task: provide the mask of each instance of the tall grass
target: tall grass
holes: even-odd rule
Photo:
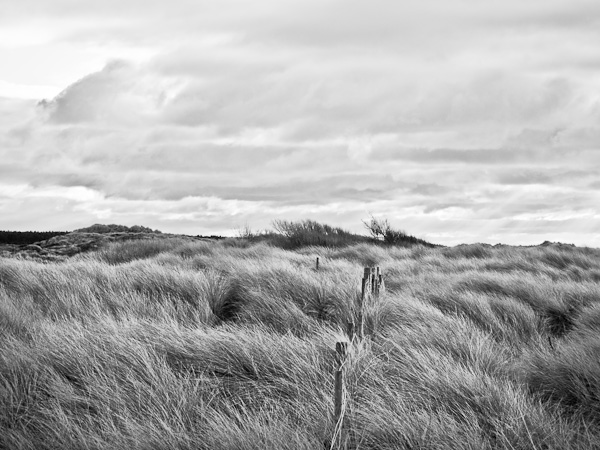
[[[600,254],[593,249],[466,246],[453,248],[389,248],[363,243],[341,248],[305,247],[294,252],[262,244],[163,239],[154,241],[125,241],[57,264],[0,258],[0,448],[17,449],[146,448],[219,449],[307,449],[335,447],[365,449],[594,449],[600,441]],[[342,327],[356,312],[362,266],[381,265],[388,292],[365,306],[366,341],[351,347],[347,363],[346,441],[333,445],[332,398],[335,341],[343,339]],[[320,256],[320,271],[315,270],[315,256]]]

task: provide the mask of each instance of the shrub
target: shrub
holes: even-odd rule
[[[434,245],[423,240],[419,239],[404,232],[393,228],[387,219],[378,219],[372,216],[369,221],[363,221],[364,225],[370,233],[373,239],[377,241],[381,241],[387,245],[400,246],[423,245],[429,247],[434,247]]]
[[[273,226],[276,232],[286,240],[275,242],[280,244],[281,247],[293,249],[306,246],[340,247],[367,241],[366,237],[354,234],[340,228],[322,224],[312,220],[295,221],[277,220],[273,222]]]

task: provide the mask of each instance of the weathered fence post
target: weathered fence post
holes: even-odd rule
[[[362,283],[361,301],[364,303],[364,302],[371,294],[372,285],[371,280],[371,274],[372,268],[364,268],[364,273]]]
[[[379,296],[380,293],[384,292],[385,288],[382,272],[379,266],[375,267],[365,267],[361,287],[361,296],[358,311],[358,328],[357,332],[360,338],[364,337],[364,311],[366,303],[374,296]]]
[[[344,428],[343,424],[344,420],[344,364],[347,356],[348,342],[340,341],[336,343],[336,369],[334,373],[335,378],[334,391],[334,438],[332,444],[338,442],[343,442],[344,438]]]
[[[365,304],[370,297],[372,291],[371,274],[372,268],[364,268],[364,273],[362,281],[361,292],[361,297],[359,306],[358,311],[358,328],[357,332],[361,340],[364,335],[364,310]]]
[[[363,303],[368,299],[374,295],[378,295],[385,290],[382,272],[379,266],[376,267],[368,268],[364,268],[364,273],[362,281],[361,294],[361,300]]]
[[[334,431],[333,438],[331,442],[331,449],[338,448],[348,444],[347,438],[352,442],[354,438],[352,430],[345,430],[344,424],[347,405],[345,403],[345,384],[344,375],[345,365],[349,343],[345,341],[336,342],[336,368],[334,371]],[[346,324],[346,330],[350,344],[355,344],[355,337],[359,340],[364,339],[364,312],[365,306],[369,300],[385,291],[382,272],[380,267],[365,267],[361,285],[361,293],[356,318],[358,322],[357,324],[352,317]],[[317,257],[317,271],[319,260]]]

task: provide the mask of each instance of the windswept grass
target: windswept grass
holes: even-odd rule
[[[348,319],[355,316],[363,265],[382,266],[388,292],[365,306],[365,340],[351,348],[347,362],[346,440],[339,447],[360,449],[596,449],[600,440],[600,256],[597,250],[566,247],[509,248],[476,245],[451,248],[385,247],[364,243],[338,248],[304,247],[294,252],[263,244],[162,239],[115,243],[58,264],[0,258],[0,449],[148,449],[311,449],[332,447],[334,348]],[[320,271],[315,270],[315,257],[320,256]]]

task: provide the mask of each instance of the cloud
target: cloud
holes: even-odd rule
[[[8,225],[22,228],[44,216],[46,226],[72,228],[107,219],[183,232],[222,233],[247,222],[256,229],[268,226],[271,218],[315,218],[361,231],[360,220],[373,213],[386,216],[409,232],[445,243],[482,240],[490,242],[503,236],[515,243],[539,242],[535,229],[600,245],[587,224],[597,222],[593,210],[598,203],[597,174],[600,167],[600,82],[595,78],[598,5],[587,0],[486,3],[426,0],[420,3],[385,0],[372,2],[268,0],[247,3],[231,0],[216,3],[200,1],[74,3],[68,0],[24,1],[0,5],[0,23],[16,43],[0,45],[0,86],[7,86],[0,101],[0,176],[4,184],[0,212]],[[48,95],[58,83],[63,91],[38,102],[25,99],[20,87],[49,87],[27,92]],[[28,40],[17,29],[31,23],[41,24],[40,32]]]
[[[426,196],[441,196],[448,193],[449,187],[440,185],[435,183],[429,183],[427,184],[418,184],[410,189],[410,193],[414,194]]]
[[[83,123],[108,124],[121,127],[142,124],[147,126],[152,123],[155,114],[168,95],[168,80],[157,79],[148,73],[143,73],[127,62],[116,60],[108,63],[101,71],[88,75],[69,86],[50,101],[43,100],[38,104],[46,115],[49,122],[59,124],[76,124]]]

